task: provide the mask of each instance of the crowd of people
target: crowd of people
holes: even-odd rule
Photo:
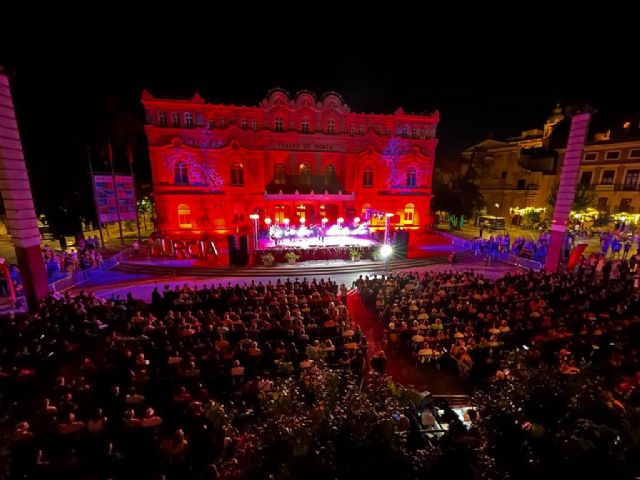
[[[80,270],[85,270],[103,264],[103,258],[100,249],[100,239],[96,236],[79,239],[77,248],[64,249],[59,252],[57,252],[48,245],[43,246],[43,257],[48,278],[51,279],[68,272],[74,272]]]
[[[618,363],[622,356],[635,365],[631,382],[633,388],[640,388],[640,356],[636,349],[624,350],[629,343],[628,333],[640,328],[638,278],[640,254],[614,264],[607,262],[601,272],[586,259],[579,264],[577,273],[530,272],[526,274],[508,274],[494,282],[470,271],[448,272],[403,273],[386,277],[360,278],[356,283],[368,307],[377,312],[380,321],[386,329],[388,342],[411,353],[418,363],[432,363],[476,379],[494,375],[505,354],[518,350],[526,351],[526,355],[554,363],[561,372],[569,374],[579,372],[583,362],[595,361]]]
[[[475,256],[480,256],[485,257],[491,260],[497,260],[500,253],[510,254],[529,259],[541,262],[546,258],[550,239],[550,233],[541,233],[536,241],[531,238],[517,237],[512,240],[508,233],[493,236],[492,234],[488,240],[480,237],[471,240],[471,249]]]
[[[360,375],[367,367],[367,341],[346,307],[347,288],[330,280],[300,280],[271,283],[252,282],[244,286],[185,286],[153,291],[150,304],[133,298],[102,300],[89,293],[52,297],[42,302],[39,309],[26,319],[11,318],[0,325],[2,344],[0,356],[1,403],[15,423],[11,471],[15,478],[160,478],[217,478],[200,476],[222,470],[234,457],[234,432],[258,412],[257,399],[268,394],[276,377],[313,377],[319,363]]]
[[[373,372],[384,373],[388,359],[382,352],[369,356],[369,342],[347,306],[347,287],[330,280],[289,279],[276,282],[155,288],[149,302],[132,297],[101,299],[90,293],[50,296],[28,317],[11,317],[0,324],[0,411],[12,428],[9,478],[199,478],[233,478],[240,462],[247,462],[248,437],[268,416],[264,409],[287,405],[283,396],[299,396],[300,410],[309,407],[306,423],[324,416],[314,384],[339,391],[341,379],[325,375],[326,367],[362,379],[371,365]],[[510,274],[493,281],[471,271],[432,271],[357,278],[354,284],[366,306],[377,314],[389,346],[413,357],[417,368],[442,368],[468,378],[474,386],[486,381],[508,381],[511,373],[504,368],[506,358],[516,353],[535,363],[550,365],[561,376],[577,375],[588,365],[596,365],[607,380],[602,402],[617,412],[640,404],[640,296],[638,281],[640,253],[600,267],[591,259],[583,259],[575,273],[533,272]],[[396,429],[405,431],[412,448],[429,449],[419,431],[426,423],[409,410],[392,415]],[[353,428],[341,403],[333,400],[331,418],[340,415],[341,428]],[[312,428],[302,423],[291,428],[279,418],[268,424],[285,432]],[[358,409],[359,381],[349,386],[349,409]],[[458,438],[476,438],[450,415]],[[383,410],[390,400],[372,395],[370,407]],[[456,446],[442,447],[443,458]],[[275,386],[281,381],[291,381],[286,389]],[[318,429],[318,435],[330,435],[330,430]],[[371,418],[367,410],[359,418]],[[428,425],[430,408],[425,408]]]

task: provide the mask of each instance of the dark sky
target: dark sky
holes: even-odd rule
[[[598,109],[599,122],[640,110],[640,86],[628,55],[611,56],[610,44],[621,27],[612,13],[569,20],[545,18],[525,23],[511,11],[500,10],[489,22],[455,18],[449,23],[429,17],[428,23],[404,24],[382,30],[377,23],[366,23],[357,29],[347,18],[308,19],[292,29],[265,16],[265,30],[255,30],[251,21],[203,12],[172,10],[157,13],[141,10],[122,11],[98,6],[67,14],[57,9],[33,17],[22,12],[10,24],[11,40],[0,38],[0,62],[10,67],[19,122],[34,185],[43,190],[37,193],[37,201],[55,199],[56,191],[49,188],[52,182],[78,190],[81,197],[88,193],[85,157],[86,145],[91,145],[97,155],[113,118],[123,114],[129,121],[142,113],[138,100],[143,86],[156,95],[191,96],[196,90],[212,102],[256,105],[271,87],[282,87],[293,93],[300,89],[310,89],[319,94],[332,89],[340,93],[354,111],[391,113],[399,106],[414,112],[440,110],[438,156],[450,158],[459,150],[492,134],[496,138],[517,134],[519,130],[540,127],[556,103],[590,102]],[[143,144],[137,152],[139,174],[146,175]],[[572,34],[573,29],[590,32],[586,37]],[[32,36],[37,30],[40,41],[35,43]],[[189,23],[178,26],[188,13]]]

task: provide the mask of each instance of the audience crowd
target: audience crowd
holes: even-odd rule
[[[96,236],[85,239],[80,239],[78,243],[78,248],[64,249],[58,253],[48,245],[43,246],[43,257],[48,278],[51,279],[57,277],[62,273],[73,272],[80,270],[85,270],[103,264],[103,258],[100,252],[100,239]]]
[[[621,367],[624,360],[626,368],[612,370],[611,380],[634,389],[640,387],[640,354],[636,348],[628,348],[633,337],[627,335],[640,327],[638,277],[640,255],[634,255],[628,261],[608,262],[599,271],[596,264],[585,259],[579,264],[577,273],[530,272],[526,274],[508,274],[494,282],[470,271],[448,272],[402,273],[385,277],[361,278],[355,282],[368,307],[376,312],[387,333],[387,340],[391,345],[411,352],[418,364],[429,363],[478,379],[495,374],[506,354],[520,350],[533,357],[552,363],[563,373],[576,374],[586,362],[598,361]]]
[[[266,401],[273,409],[294,394],[308,414],[304,421],[292,415],[288,424],[285,415],[268,424],[297,438],[315,421],[340,416],[341,428],[356,429],[348,420],[348,409],[356,410],[358,405],[333,401],[329,417],[315,402],[324,394],[313,389],[320,383],[340,394],[340,378],[325,375],[325,366],[356,379],[349,388],[349,398],[358,400],[369,364],[374,372],[384,373],[387,361],[383,352],[369,359],[367,338],[346,305],[348,288],[330,280],[290,280],[240,285],[177,286],[154,290],[148,303],[132,297],[103,300],[90,293],[50,296],[28,318],[11,317],[0,324],[0,408],[12,430],[9,478],[139,478],[236,478],[239,462],[246,462],[248,445],[254,445],[243,432],[258,436]],[[504,368],[506,358],[516,353],[531,361],[550,365],[562,376],[578,375],[589,365],[597,365],[608,386],[602,396],[611,409],[623,410],[631,405],[640,406],[640,293],[638,289],[639,254],[613,263],[583,259],[575,273],[532,272],[507,275],[493,282],[472,271],[409,273],[357,278],[354,284],[366,306],[378,316],[389,347],[413,356],[417,368],[442,368],[468,378],[472,385],[509,379],[510,372]],[[425,449],[414,411],[394,413],[395,428],[405,432],[408,446]],[[471,454],[454,442],[440,445],[442,458],[456,459],[446,465],[473,463]],[[465,446],[482,443],[476,434],[462,426],[448,408],[457,438],[464,438]],[[389,400],[372,395],[366,407],[383,411]],[[357,418],[373,418],[366,408]],[[511,247],[503,235],[500,242],[507,250]],[[291,384],[287,390],[277,386],[283,381]],[[317,432],[330,438],[330,428]]]
[[[187,286],[154,290],[150,304],[132,298],[101,300],[91,294],[65,295],[43,301],[37,312],[25,319],[11,318],[0,325],[2,344],[0,359],[1,401],[10,418],[16,421],[11,470],[15,478],[163,478],[200,478],[206,472],[212,473],[233,460],[236,430],[256,416],[259,398],[269,394],[275,378],[311,376],[319,363],[360,375],[367,366],[367,341],[346,307],[347,288],[330,280],[297,280],[273,283],[252,282],[245,286]]]

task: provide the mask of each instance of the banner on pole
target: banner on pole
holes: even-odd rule
[[[121,221],[136,221],[136,205],[134,181],[132,175],[115,175],[115,188],[114,185],[114,176],[106,174],[96,174],[93,179],[99,219],[101,223],[118,222],[118,209]],[[118,202],[116,204],[116,187],[117,191]]]

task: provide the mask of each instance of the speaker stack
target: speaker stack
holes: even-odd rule
[[[248,265],[249,261],[248,235],[228,235],[229,261],[230,265],[239,266],[244,266]]]

